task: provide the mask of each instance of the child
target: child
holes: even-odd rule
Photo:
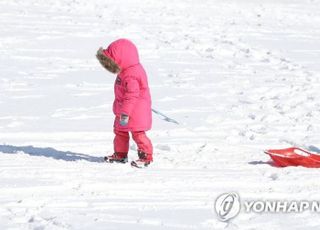
[[[117,75],[114,86],[115,99],[113,105],[113,113],[115,114],[114,127],[115,138],[114,139],[114,154],[110,156],[105,157],[105,160],[110,163],[115,162],[126,163],[128,160],[127,156],[129,149],[129,132],[131,132],[133,139],[138,147],[138,153],[139,159],[131,162],[131,165],[138,167],[144,167],[149,165],[153,160],[153,149],[151,141],[146,135],[145,131],[150,130],[152,123],[151,100],[147,77],[144,69],[140,63],[137,48],[132,42],[126,39],[120,39],[111,43],[107,49],[100,48],[97,52],[96,56],[102,66],[112,73]]]

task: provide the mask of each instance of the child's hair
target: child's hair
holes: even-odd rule
[[[97,52],[96,56],[99,61],[104,68],[110,72],[115,74],[119,73],[121,69],[120,68],[112,59],[105,54],[103,49],[101,46]]]

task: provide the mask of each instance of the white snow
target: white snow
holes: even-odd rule
[[[233,191],[238,193],[242,199],[257,199],[320,200],[319,170],[299,167],[276,168],[268,164],[269,158],[263,153],[263,149],[288,147],[293,145],[320,153],[320,1],[316,0],[234,0],[218,1],[172,0],[168,1],[134,0],[107,1],[103,0],[1,0],[0,8],[0,229],[239,229],[243,230],[298,229],[320,229],[319,213],[258,214],[242,212],[229,223],[220,222],[214,212],[214,201],[221,193]],[[122,37],[130,38],[137,44],[143,64],[148,72],[154,108],[178,121],[179,125],[166,122],[154,115],[154,127],[149,133],[155,148],[154,162],[149,168],[140,170],[124,165],[102,163],[102,156],[112,153],[113,119],[112,109],[114,77],[103,69],[95,58],[96,49]],[[136,158],[136,148],[132,142],[130,159]]]

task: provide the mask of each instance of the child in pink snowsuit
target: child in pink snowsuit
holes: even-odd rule
[[[153,148],[150,140],[146,135],[145,131],[150,130],[152,123],[151,98],[149,89],[147,76],[143,67],[140,63],[137,48],[132,42],[126,39],[120,39],[111,43],[106,49],[100,48],[97,53],[97,57],[101,64],[109,71],[117,75],[114,86],[115,99],[113,105],[113,113],[115,114],[114,127],[115,138],[114,139],[114,154],[104,158],[108,162],[120,162],[124,163],[128,161],[127,157],[129,149],[129,132],[131,132],[133,140],[135,141],[138,147],[138,153],[139,159],[131,163],[133,166],[142,167],[149,165],[152,161]]]

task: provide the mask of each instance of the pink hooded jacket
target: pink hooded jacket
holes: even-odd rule
[[[137,48],[132,42],[126,39],[119,39],[110,44],[106,50],[104,50],[105,55],[112,59],[121,69],[120,73],[117,76],[114,87],[115,99],[113,105],[113,111],[115,115],[114,128],[120,131],[146,131],[151,129],[152,123],[151,98],[146,72],[140,63]],[[127,125],[123,126],[120,125],[120,114],[125,114],[129,116],[129,121]]]

